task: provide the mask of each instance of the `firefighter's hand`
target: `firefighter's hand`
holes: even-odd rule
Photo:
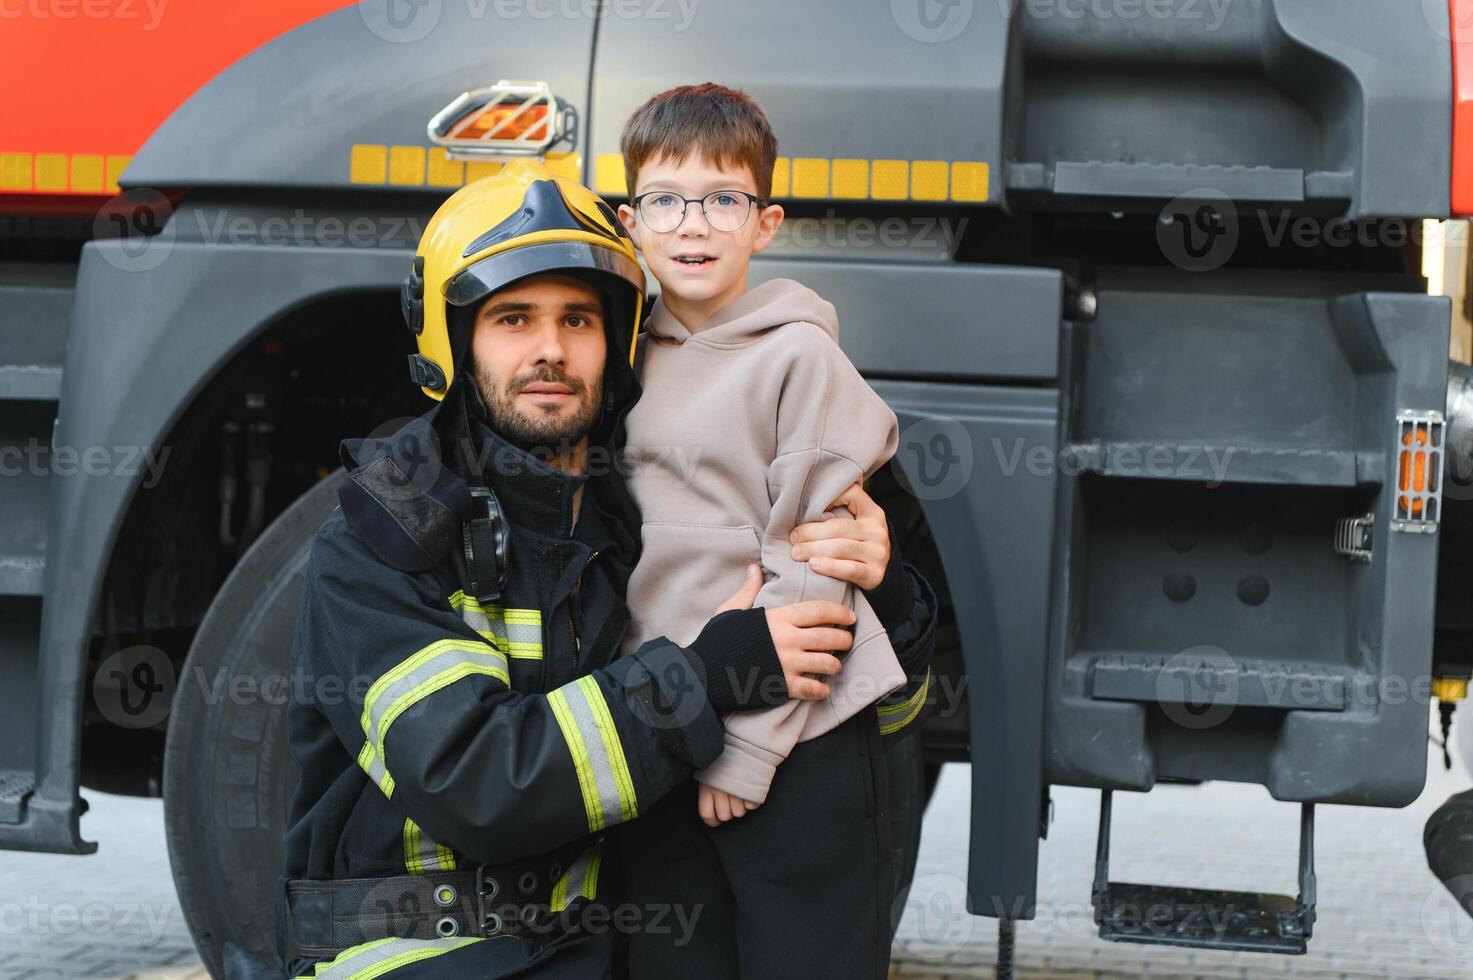
[[[760,566],[754,564],[748,564],[746,578],[743,585],[715,610],[717,614],[731,610],[745,610],[751,607],[764,581]]]
[[[830,504],[828,509],[847,508],[853,516],[806,522],[795,527],[789,536],[795,560],[806,561],[815,572],[853,583],[863,590],[873,590],[883,581],[890,556],[890,541],[887,520],[883,509],[865,492],[860,484],[854,483]]]
[[[703,822],[710,827],[716,827],[725,822],[745,815],[748,811],[756,809],[760,804],[747,801],[700,782],[698,798],[698,812]]]
[[[766,616],[774,647],[782,664],[790,699],[823,700],[830,696],[829,678],[838,673],[842,664],[834,652],[849,650],[853,636],[847,628],[856,621],[853,611],[838,602],[811,600],[766,610]]]

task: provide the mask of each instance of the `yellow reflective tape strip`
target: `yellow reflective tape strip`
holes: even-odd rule
[[[54,153],[38,153],[35,157],[35,190],[64,192],[68,190],[68,158],[66,154]]]
[[[772,184],[772,198],[785,198],[790,195],[791,177],[791,160],[786,157],[779,157],[775,159]]]
[[[451,940],[429,939],[403,939],[390,937],[373,941],[346,949],[330,962],[316,964],[312,976],[318,980],[373,980],[403,966],[454,951],[473,943],[487,941],[481,937],[465,937]]]
[[[426,149],[421,146],[393,146],[389,148],[388,169],[388,183],[395,185],[415,186],[425,184]]]
[[[863,199],[869,197],[869,161],[861,159],[835,159],[832,166],[832,196],[837,199]]]
[[[602,153],[595,158],[594,173],[594,187],[599,193],[621,196],[627,195],[626,174],[622,153]]]
[[[430,644],[381,676],[367,692],[360,721],[366,737],[387,777],[385,739],[390,726],[402,713],[427,696],[463,678],[475,675],[491,676],[510,687],[510,678],[505,657],[491,645],[457,638],[438,641]],[[379,785],[386,795],[392,795],[393,782],[381,779]],[[373,756],[368,756],[365,768],[374,778]],[[380,701],[389,698],[386,708],[380,709]],[[360,751],[360,765],[364,762],[364,754]],[[464,657],[480,657],[470,661]]]
[[[829,196],[830,187],[829,172],[829,160],[825,158],[795,158],[792,162],[791,195],[797,198],[819,198]]]
[[[449,160],[447,151],[440,146],[429,150],[428,159],[427,181],[431,186],[448,187],[460,187],[465,181],[465,167],[462,161]]]
[[[403,844],[406,869],[413,874],[424,874],[423,865],[419,857],[420,852],[419,827],[412,819],[406,819],[403,831]]]
[[[110,193],[119,193],[120,189],[118,181],[123,171],[131,160],[131,155],[109,155],[106,159],[106,185],[105,190]]]
[[[349,154],[348,177],[350,183],[399,186],[426,186],[455,188],[501,171],[505,162],[492,160],[451,160],[447,148],[416,145],[352,144]],[[575,181],[581,181],[582,156],[568,151],[543,154],[540,159],[554,176]]]
[[[75,193],[101,193],[104,187],[105,177],[105,166],[103,156],[96,154],[73,154],[70,159],[70,190]]]
[[[919,714],[924,705],[931,679],[931,671],[929,667],[921,686],[904,701],[894,705],[881,705],[877,707],[880,724],[878,729],[882,735],[888,735],[906,726]]]
[[[0,190],[28,190],[32,189],[33,173],[33,157],[32,153],[5,152],[0,154]]]
[[[909,194],[909,160],[874,160],[871,167],[871,181],[870,196],[876,199],[905,200]]]
[[[495,648],[487,644],[478,644],[474,641],[458,638],[448,638],[433,642],[419,650],[379,677],[366,693],[361,718],[361,725],[372,742],[371,720],[375,703],[385,690],[429,661],[447,651],[458,649],[474,652],[480,652],[477,648],[483,646],[492,653],[496,653]]]
[[[353,183],[381,184],[387,181],[388,148],[383,145],[354,144],[350,151],[349,180]]]
[[[458,612],[475,631],[512,659],[540,660],[544,657],[541,640],[542,614],[539,609],[506,608],[497,604],[483,604],[474,598],[465,595],[463,590],[458,590],[447,597],[452,610]],[[523,627],[510,631],[508,627]]]
[[[504,668],[476,663],[462,662],[437,673],[432,677],[418,684],[393,701],[381,720],[377,734],[377,749],[382,752],[384,738],[394,720],[420,700],[458,680],[475,675],[491,676],[510,687],[510,676]]]
[[[394,781],[383,765],[371,741],[366,740],[357,758],[358,763],[378,786],[387,798],[392,798],[394,786]]]
[[[114,194],[119,192],[117,180],[132,157],[125,155],[109,155],[94,153],[40,153],[0,151],[0,192],[12,191],[91,195]]]
[[[581,852],[555,884],[552,890],[549,902],[551,911],[560,912],[566,909],[572,899],[581,897],[591,901],[597,897],[597,879],[603,852],[603,843],[597,843]]]
[[[403,838],[406,869],[412,874],[422,874],[432,871],[455,871],[456,865],[453,853],[450,849],[429,837],[417,823],[407,818],[404,825]]]
[[[989,198],[989,165],[985,162],[960,162],[952,162],[950,192],[952,200],[970,202],[986,202]]]
[[[918,160],[911,163],[911,198],[917,200],[942,201],[947,199],[949,189],[948,176],[949,169],[946,161]]]
[[[617,730],[600,686],[592,676],[586,675],[577,680],[592,710],[596,725],[610,763],[618,790],[622,820],[630,820],[638,815],[638,807],[632,778]]]
[[[777,157],[774,166],[771,195],[774,199],[807,198],[981,202],[990,200],[990,164],[985,161],[962,161],[805,157]],[[349,157],[349,182],[363,184],[456,188],[501,171],[502,161],[450,160],[446,148],[411,145],[353,144]],[[622,198],[628,195],[624,162],[620,153],[602,153],[593,158],[592,187],[601,194]],[[31,154],[0,154],[0,189],[28,189],[31,184]],[[575,152],[546,153],[541,160],[554,175],[576,181],[582,180],[582,157]],[[116,192],[115,180],[123,165],[113,167],[114,157],[107,157],[105,186]],[[67,156],[47,154],[61,159],[60,189],[65,189]],[[89,187],[93,185],[93,162],[83,164]],[[73,190],[77,191],[75,161],[71,162]],[[48,178],[55,185],[58,171],[48,170]]]
[[[598,789],[587,750],[583,743],[580,730],[567,701],[566,693],[560,688],[548,693],[547,699],[570,752],[583,801],[590,832],[602,829],[604,825],[603,812]]]

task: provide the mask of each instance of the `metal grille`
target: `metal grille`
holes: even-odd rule
[[[1398,531],[1417,533],[1435,533],[1440,519],[1441,489],[1443,466],[1445,423],[1441,413],[1403,411],[1397,417],[1397,444],[1398,450],[1393,509],[1393,528]]]
[[[1341,519],[1337,521],[1335,535],[1335,551],[1354,560],[1369,562],[1372,557],[1372,550],[1374,514],[1366,514],[1359,517]]]
[[[433,117],[427,126],[427,136],[432,143],[446,148],[449,159],[480,159],[538,155],[569,135],[573,122],[570,108],[558,100],[546,82],[522,82],[502,80],[495,85],[463,93]]]

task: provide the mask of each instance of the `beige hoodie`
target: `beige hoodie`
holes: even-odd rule
[[[845,488],[874,472],[893,455],[898,442],[896,416],[855,370],[839,346],[835,307],[796,281],[781,279],[763,283],[721,309],[694,335],[657,300],[638,352],[643,394],[628,416],[626,457],[631,490],[643,513],[643,551],[626,593],[632,618],[621,653],[662,634],[682,646],[694,638],[719,605],[743,584],[747,563],[760,562],[766,580],[753,604],[769,608],[817,598],[841,602],[855,609],[854,641],[826,702],[791,701],[774,708],[728,714],[724,753],[697,776],[702,782],[752,802],[762,802],[778,765],[797,742],[822,735],[905,682],[885,631],[861,591],[793,559],[788,534],[796,524],[837,514],[825,509]]]

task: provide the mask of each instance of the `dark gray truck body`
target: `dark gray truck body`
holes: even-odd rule
[[[1085,4],[777,2],[644,6],[645,16],[511,17],[452,0],[417,8],[434,19],[389,30],[353,6],[291,31],[225,70],[163,124],[122,176],[124,190],[188,191],[158,236],[89,242],[74,277],[43,286],[19,266],[0,285],[0,361],[40,370],[0,370],[5,445],[164,448],[240,353],[300,309],[347,295],[396,291],[423,222],[449,190],[389,166],[381,179],[354,169],[354,147],[425,147],[425,121],[460,92],[507,78],[543,79],[579,112],[575,147],[584,180],[611,197],[623,194],[611,159],[627,112],[661,88],[709,78],[746,89],[763,103],[781,140],[789,215],[833,233],[785,243],[754,261],[756,277],[794,276],[838,305],[846,351],[900,416],[898,462],[935,544],[966,675],[965,714],[939,722],[968,737],[973,778],[969,906],[977,914],[1030,916],[1049,784],[1147,791],[1160,779],[1257,781],[1281,800],[1403,806],[1423,786],[1427,698],[1385,696],[1387,679],[1430,675],[1440,534],[1395,529],[1400,413],[1444,410],[1450,306],[1414,274],[1372,271],[1288,244],[1273,262],[1176,260],[1169,239],[1151,254],[1109,246],[1114,228],[1151,228],[1171,202],[1226,202],[1249,238],[1263,215],[1378,222],[1449,215],[1451,78],[1447,25],[1421,0],[1190,0],[1092,9]],[[118,551],[145,474],[50,475],[8,480],[1,536],[0,847],[86,852],[78,827],[82,720],[109,632],[104,583],[142,558]],[[1227,715],[1199,725],[1176,688],[1206,671]],[[1368,562],[1333,550],[1337,520],[1373,515]],[[1089,249],[1034,235],[1060,218],[1088,227]],[[373,240],[346,244],[329,232],[357,216],[373,222]],[[902,220],[900,241],[859,243],[859,230]],[[261,231],[300,216],[302,231],[272,238]],[[378,327],[354,341],[397,351]],[[248,780],[238,816],[254,818]]]

